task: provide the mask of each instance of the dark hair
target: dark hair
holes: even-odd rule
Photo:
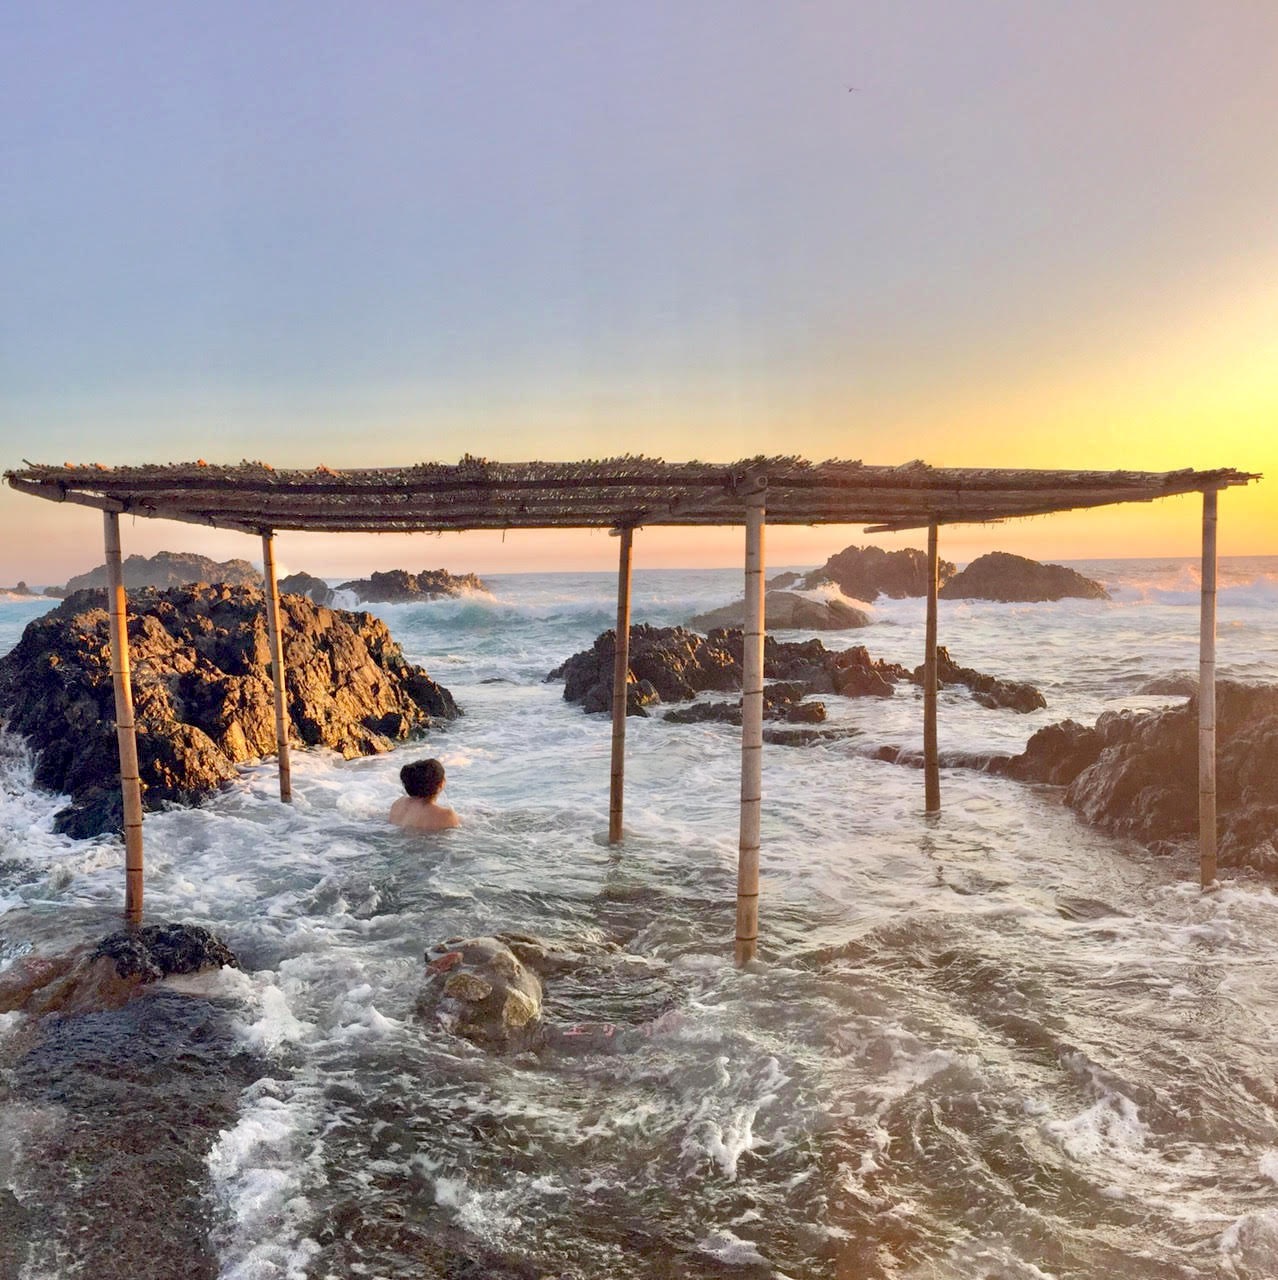
[[[402,767],[400,775],[404,788],[408,795],[432,801],[443,787],[445,780],[445,773],[443,765],[438,759],[431,758],[412,762]]]

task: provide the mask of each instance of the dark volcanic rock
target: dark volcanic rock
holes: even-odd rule
[[[813,600],[789,591],[771,590],[766,593],[764,606],[767,628],[772,629],[837,630],[860,628],[869,625],[870,619],[866,613],[841,601]],[[689,620],[689,627],[700,630],[709,630],[721,627],[742,627],[744,623],[744,600],[696,616]]]
[[[1041,563],[1005,552],[993,552],[976,559],[941,588],[940,595],[946,598],[970,598],[1009,602],[1028,602],[1049,601],[1069,597],[1106,600],[1111,597],[1102,585],[1065,566]]]
[[[149,558],[133,554],[123,561],[123,578],[126,589],[147,587],[168,588],[195,583],[220,583],[230,585],[261,586],[261,574],[247,561],[239,558],[220,563],[200,554],[161,551]],[[70,578],[63,593],[68,597],[77,591],[106,587],[106,565],[101,565],[90,571]]]
[[[369,578],[342,583],[337,590],[352,590],[360,603],[384,603],[426,600],[461,594],[465,591],[487,591],[486,585],[474,574],[454,575],[442,568],[413,574],[403,570],[395,570],[372,573]]]
[[[239,968],[238,961],[228,947],[212,932],[198,925],[167,923],[117,931],[101,940],[91,954],[90,959],[106,958],[112,961],[120,978],[138,976],[145,982],[156,981],[166,976],[196,973],[204,969],[222,967]]]
[[[93,950],[81,949],[59,955],[23,957],[0,976],[0,1012],[19,1010],[32,1014],[59,1013],[83,1013],[121,1007],[143,986],[172,975],[197,973],[211,968],[240,967],[233,953],[215,934],[197,925],[168,923],[118,931],[101,940]]]
[[[1002,765],[1001,771],[1026,780],[1068,784],[1065,801],[1088,822],[1110,832],[1135,838],[1152,845],[1196,835],[1198,816],[1197,698],[1182,706],[1152,712],[1105,712],[1091,730],[1069,721],[1040,731],[1030,740],[1025,752]],[[1219,858],[1221,866],[1250,866],[1269,871],[1278,870],[1278,686],[1251,686],[1222,681],[1217,685],[1217,797],[1220,828]]]
[[[796,724],[819,724],[825,721],[827,714],[825,705],[818,701],[804,702],[806,687],[792,682],[777,682],[763,687],[763,712],[765,719],[781,720]],[[710,721],[724,722],[738,725],[742,723],[741,700],[731,701],[718,700],[695,703],[691,706],[672,709],[663,718],[674,723],[698,723]]]
[[[971,689],[973,697],[978,703],[992,709],[1007,708],[1024,713],[1047,707],[1046,701],[1041,692],[1027,683],[1002,680],[969,668],[960,667],[953,662],[944,646],[937,646],[938,685],[962,684]],[[917,667],[912,676],[915,683],[923,683],[924,667]]]
[[[303,571],[299,571],[279,580],[277,589],[282,593],[304,595],[318,605],[331,606],[334,595],[333,589],[321,579]]]
[[[904,549],[889,552],[872,545],[861,547],[852,545],[830,557],[822,568],[810,572],[804,581],[806,586],[813,587],[823,582],[834,582],[846,596],[872,602],[881,593],[893,599],[926,595],[928,579],[926,552],[916,549]],[[945,584],[955,572],[955,566],[948,561],[938,560],[938,575],[940,583]]]
[[[144,806],[153,809],[167,803],[197,803],[236,776],[235,764],[275,752],[273,698],[262,594],[251,587],[202,586],[137,592],[130,597],[129,633]],[[119,828],[120,812],[108,622],[102,593],[83,591],[28,625],[17,647],[0,661],[0,712],[12,730],[25,735],[36,754],[36,785],[72,795],[74,804],[57,816],[57,829],[80,837]],[[288,709],[294,731],[303,744],[329,746],[349,758],[385,751],[398,741],[459,714],[451,695],[420,668],[407,664],[383,622],[368,615],[329,610],[293,594],[280,600]]]

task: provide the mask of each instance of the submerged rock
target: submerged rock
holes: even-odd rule
[[[1019,779],[1067,785],[1065,802],[1092,826],[1150,844],[1196,837],[1198,826],[1198,713],[1196,697],[1183,706],[1148,712],[1104,712],[1091,729],[1068,720],[1036,732],[1020,755],[991,763],[991,768]],[[1222,681],[1217,684],[1217,792],[1220,864],[1278,871],[1278,686],[1258,686]]]
[[[201,586],[131,594],[129,632],[143,806],[198,803],[236,777],[236,764],[275,753],[273,691],[262,594],[252,587]],[[0,712],[12,730],[24,735],[36,754],[35,783],[73,796],[73,804],[56,817],[56,830],[82,837],[119,828],[122,819],[109,652],[109,627],[103,593],[82,591],[28,625],[15,649],[0,661]],[[294,594],[280,600],[288,709],[295,738],[303,745],[332,747],[348,758],[374,754],[459,713],[452,696],[421,669],[406,662],[384,623],[370,615],[329,610]]]
[[[23,957],[0,977],[0,1013],[19,1010],[32,1014],[89,1012],[120,1007],[142,987],[173,975],[191,974],[220,967],[239,968],[237,958],[214,933],[198,925],[167,923],[117,931],[103,939],[91,950],[85,948],[51,957],[37,956]]]
[[[976,559],[941,587],[940,595],[945,598],[984,599],[1005,602],[1037,602],[1071,598],[1109,600],[1109,594],[1102,585],[1067,567],[1055,564],[1046,564],[1004,552],[993,552]]]
[[[352,590],[360,603],[383,603],[425,600],[460,595],[467,591],[487,591],[485,583],[474,574],[455,575],[444,569],[424,570],[416,574],[401,570],[372,573],[369,578],[349,581],[341,584],[337,590]]]
[[[419,1014],[436,1019],[446,1030],[487,1047],[527,1048],[535,1040],[542,1018],[542,990],[539,978],[496,936],[467,939],[454,938],[426,952],[427,977],[417,999]]]
[[[824,566],[809,573],[804,580],[806,586],[815,587],[824,582],[833,582],[847,596],[872,603],[880,594],[893,598],[926,596],[928,584],[928,563],[925,551],[912,548],[890,551],[871,545],[863,547],[852,545],[830,557]],[[945,560],[938,560],[938,575],[940,583],[946,583],[955,573],[955,565]]]
[[[240,559],[218,562],[200,554],[161,551],[149,558],[138,555],[129,555],[122,563],[123,582],[127,590],[146,587],[165,589],[195,583],[260,586],[262,582],[261,574],[246,560]],[[78,591],[106,588],[106,568],[105,564],[68,580],[63,594],[69,596]]]
[[[838,600],[814,600],[791,591],[769,590],[765,597],[765,618],[769,629],[840,630],[860,628],[869,625],[871,619],[865,612]],[[689,627],[701,630],[720,628],[741,628],[744,623],[744,600],[696,616],[689,620]]]

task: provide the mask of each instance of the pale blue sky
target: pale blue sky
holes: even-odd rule
[[[939,3],[330,4],[14,3],[0,9],[0,234],[6,247],[0,315],[0,462],[264,457],[279,465],[393,463],[461,455],[568,458],[628,451],[722,459],[760,452],[1037,465],[1264,465],[1275,383],[1259,372],[1278,347],[1274,294],[1278,253],[1278,5],[1256,2]],[[0,576],[56,577],[83,567],[63,513],[0,493]],[[139,530],[137,550],[200,540],[199,533]],[[37,555],[14,537],[34,525],[48,532]]]

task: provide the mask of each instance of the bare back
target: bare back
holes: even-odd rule
[[[398,798],[392,805],[389,816],[390,822],[405,829],[423,832],[434,832],[459,827],[460,819],[454,810],[418,797],[405,795]]]

